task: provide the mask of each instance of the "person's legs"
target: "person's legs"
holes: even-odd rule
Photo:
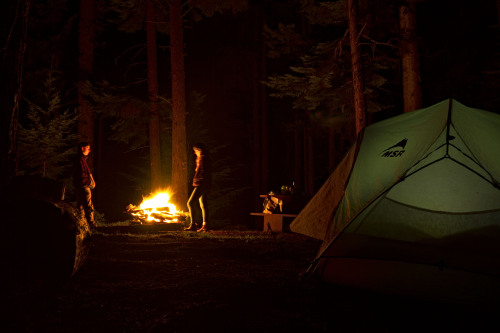
[[[88,223],[91,227],[95,226],[94,215],[94,209],[91,197],[91,189],[87,188],[76,189],[76,207],[80,214],[85,216]]]
[[[202,191],[202,192],[199,198],[199,204],[201,209],[203,221],[202,227],[197,231],[207,231],[209,226],[207,225],[208,213],[207,196],[206,191]]]
[[[199,199],[202,193],[201,192],[198,187],[194,187],[190,197],[188,200],[187,204],[190,217],[191,221],[190,225],[184,230],[196,230],[196,223],[194,220],[194,215],[193,215],[195,207],[194,207],[196,203]]]
[[[84,204],[83,206],[84,196],[83,189],[76,189],[75,193],[76,197],[76,208],[78,212],[82,215],[84,215]]]
[[[206,224],[208,216],[207,196],[205,192],[204,193],[200,196],[199,200],[199,204],[201,209],[203,221],[203,224]]]
[[[85,215],[88,222],[90,226],[95,227],[96,225],[95,221],[94,220],[94,207],[92,201],[90,188],[85,188],[85,195],[83,205],[85,211]]]

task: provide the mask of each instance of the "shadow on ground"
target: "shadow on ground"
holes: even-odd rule
[[[451,331],[498,331],[495,316],[486,309],[463,308],[448,304],[438,304],[386,295],[380,295],[328,285],[299,278],[314,257],[319,246],[319,241],[291,233],[274,234],[259,232],[219,231],[203,234],[176,231],[124,228],[119,229],[99,228],[92,237],[92,246],[88,260],[77,274],[61,289],[51,292],[8,293],[4,300],[5,329],[9,332],[277,332],[391,332]]]

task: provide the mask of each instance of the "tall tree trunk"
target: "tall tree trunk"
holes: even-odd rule
[[[261,140],[260,115],[260,111],[258,107],[258,96],[256,93],[257,89],[254,87],[258,84],[254,82],[253,106],[252,123],[252,150],[253,154],[252,159],[252,165],[253,203],[254,209],[258,209],[262,205],[262,201],[258,195],[263,194],[261,188],[261,177],[262,179],[260,164],[261,166]],[[254,68],[254,72],[256,71]]]
[[[336,148],[336,143],[339,139],[335,129],[330,127],[328,131],[328,153],[329,151],[328,158],[328,172],[330,173],[334,171],[336,164],[336,157],[338,153],[337,149]]]
[[[261,167],[262,163],[262,126],[261,115],[260,90],[259,83],[260,75],[259,64],[260,52],[253,52],[253,65],[252,72],[253,76],[252,85],[252,150],[253,154],[252,173],[253,177],[252,181],[253,195],[253,207],[257,210],[262,209],[262,199],[258,196],[268,189],[262,187],[263,171]],[[254,8],[253,27],[253,41],[254,45],[259,45],[261,32],[259,19],[260,15],[258,8]]]
[[[500,29],[500,0],[496,0],[497,17],[497,28]]]
[[[415,4],[412,2],[403,3],[399,8],[399,15],[401,35],[401,45],[400,49],[401,55],[402,73],[404,112],[408,112],[422,108],[422,97],[420,73],[418,45],[416,31]]]
[[[171,62],[172,84],[172,185],[174,193],[174,203],[185,211],[188,197],[188,188],[187,183],[188,179],[187,160],[186,115],[185,77],[182,20],[182,11],[181,0],[169,0],[170,18],[170,40]]]
[[[262,28],[266,19],[263,19],[259,27],[260,34],[259,43],[259,71],[258,82],[257,82],[259,90],[259,106],[261,109],[261,126],[262,130],[261,135],[261,144],[262,142],[261,151],[261,187],[263,190],[267,190],[269,183],[269,157],[268,148],[269,144],[268,139],[268,119],[267,115],[266,86],[262,82],[266,77],[266,47],[263,35]]]
[[[255,47],[252,56],[253,65],[252,72],[252,89],[253,143],[253,191],[254,205],[255,209],[262,209],[262,201],[259,195],[267,193],[268,187],[268,176],[269,172],[268,165],[268,143],[267,120],[266,93],[266,87],[262,83],[266,76],[266,56],[265,41],[263,37],[263,27],[266,19],[262,10],[261,6],[253,6],[253,43]]]
[[[83,86],[85,81],[88,80],[93,70],[94,50],[94,0],[80,0],[79,40],[79,55],[78,59],[79,73],[78,95],[79,113],[78,128],[79,140],[89,142],[91,146],[94,146],[94,113],[83,93]],[[91,167],[94,161],[91,156],[88,161]]]
[[[31,0],[20,0],[21,26],[21,34],[19,37],[19,42],[17,50],[16,68],[14,74],[16,75],[15,82],[15,90],[12,107],[12,112],[10,117],[9,136],[9,142],[7,156],[7,166],[9,177],[14,175],[17,170],[18,157],[17,144],[17,138],[20,104],[22,97],[24,62],[24,57],[26,49],[26,43],[28,26],[31,3]]]
[[[359,44],[358,21],[357,17],[358,13],[358,7],[357,0],[348,0],[347,3],[348,9],[350,42],[351,56],[354,100],[356,135],[366,126],[366,101],[364,93],[364,85],[363,72],[361,60],[361,53]]]
[[[151,0],[146,0],[146,23],[147,45],[147,57],[148,79],[148,94],[150,103],[149,122],[150,163],[151,191],[153,193],[160,189],[162,185],[161,172],[161,160],[160,137],[160,120],[158,110],[158,75],[157,56],[156,33],[156,26],[154,6]]]
[[[303,190],[304,188],[303,173],[303,169],[302,165],[303,161],[302,146],[301,134],[298,126],[295,126],[294,131],[293,137],[294,143],[294,177],[295,185],[296,189]],[[299,111],[295,109],[294,114],[295,124],[298,124],[300,120]]]
[[[314,187],[314,147],[313,143],[312,130],[308,127],[304,129],[304,172],[305,176],[304,183],[304,191],[307,197],[311,197],[315,194]]]

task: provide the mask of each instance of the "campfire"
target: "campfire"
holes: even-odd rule
[[[139,223],[183,223],[187,215],[186,213],[177,210],[175,205],[169,202],[170,198],[170,194],[166,191],[162,191],[143,199],[142,203],[138,206],[130,204],[126,207],[126,212],[133,216],[132,222]]]

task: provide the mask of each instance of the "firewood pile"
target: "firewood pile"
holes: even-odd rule
[[[141,224],[148,223],[182,223],[186,220],[187,214],[179,211],[171,212],[169,207],[165,207],[147,208],[141,209],[131,204],[126,207],[126,212],[132,216],[132,222]]]

